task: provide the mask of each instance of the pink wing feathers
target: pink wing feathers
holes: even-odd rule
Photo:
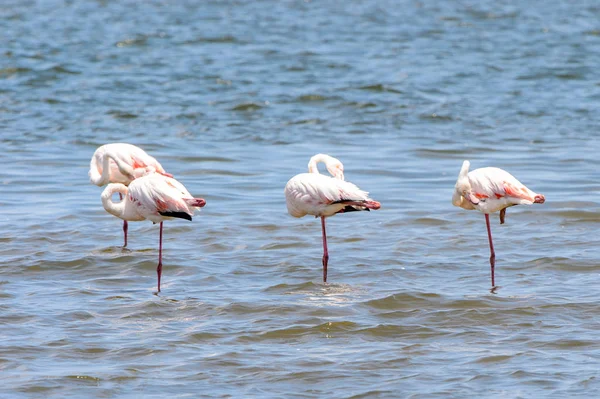
[[[110,182],[128,185],[133,180],[147,174],[156,172],[172,178],[172,175],[167,173],[159,162],[140,148],[130,144],[124,143],[112,143],[101,146],[95,151],[90,164],[90,179],[94,185],[103,185]],[[108,173],[103,173],[104,167],[108,164],[109,168]]]
[[[543,196],[537,194],[529,189],[513,176],[509,173],[501,169],[493,167],[487,167],[471,171],[468,176],[471,184],[473,195],[478,199],[485,199],[490,198],[499,200],[503,198],[512,204],[517,204],[530,205],[535,202],[539,202]]]
[[[136,177],[140,177],[148,173],[156,172],[163,175],[168,177],[172,177],[172,175],[166,172],[160,163],[153,157],[148,154],[144,151],[137,147],[131,146],[135,148],[129,155],[130,160],[129,162],[134,170],[134,174]]]
[[[135,203],[139,208],[139,212],[154,223],[162,221],[166,217],[179,217],[191,220],[196,208],[204,207],[205,203],[203,199],[193,197],[182,184],[175,179],[154,173],[135,180],[130,184],[128,194],[129,200]]]
[[[343,210],[348,205],[361,207],[369,209],[379,209],[380,205],[378,202],[371,200],[368,196],[368,192],[361,190],[355,185],[349,182],[314,173],[302,173],[294,177],[287,183],[284,191],[286,196],[286,202],[289,214],[295,217],[301,217],[308,214],[316,216],[330,216]]]

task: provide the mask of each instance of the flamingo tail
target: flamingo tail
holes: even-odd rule
[[[170,217],[186,219],[187,220],[192,221],[192,216],[187,213],[188,212],[172,211],[165,211],[163,212],[159,212],[159,214],[166,217]]]
[[[340,200],[332,202],[332,204],[341,204],[362,208],[367,208],[363,210],[366,210],[372,209],[375,210],[380,209],[381,205],[378,201],[370,200],[347,200],[343,199],[345,200]]]
[[[343,204],[347,206],[338,213],[343,213],[357,211],[370,211],[371,209],[375,210],[380,209],[381,205],[379,202],[372,200],[340,200],[332,203],[335,204]]]
[[[187,205],[200,208],[205,206],[206,205],[206,201],[204,199],[200,198],[193,198],[191,199],[184,199]]]

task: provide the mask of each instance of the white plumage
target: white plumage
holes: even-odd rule
[[[509,173],[502,169],[494,167],[488,167],[477,169],[469,172],[470,162],[464,160],[455,188],[452,201],[454,205],[470,210],[476,209],[484,213],[493,213],[514,205],[530,205],[537,202],[540,202],[543,196],[536,193],[529,189],[513,176]]]
[[[167,173],[159,162],[139,147],[125,143],[111,143],[99,147],[95,152],[90,162],[90,169],[89,173],[90,181],[96,185],[101,186],[111,183],[119,183],[127,185],[133,180],[146,174],[156,172],[171,177],[173,176]]]
[[[154,223],[160,223],[159,256],[159,262],[157,267],[158,283],[158,289],[160,293],[160,286],[162,267],[162,239],[163,221],[175,218],[183,218],[191,221],[195,210],[202,207],[207,203],[201,198],[194,198],[183,185],[173,178],[154,173],[133,180],[128,187],[120,183],[110,183],[102,194],[102,202],[105,209],[110,213],[126,221],[140,221],[148,219]],[[120,193],[124,199],[117,203],[111,201],[114,193]]]
[[[172,175],[166,172],[159,162],[139,147],[125,143],[111,143],[99,147],[91,157],[89,175],[91,183],[99,186],[103,186],[110,183],[119,183],[127,186],[136,178],[152,173],[159,173],[172,178]],[[124,241],[124,248],[127,244],[128,222],[124,219],[123,223]]]
[[[506,208],[517,205],[530,205],[534,203],[545,203],[545,197],[541,194],[535,193],[509,173],[501,169],[493,167],[480,168],[469,172],[470,162],[465,160],[458,177],[452,199],[453,205],[469,210],[479,210],[485,214],[489,242],[491,255],[490,259],[492,286],[496,286],[494,273],[495,265],[495,256],[489,219],[489,214],[500,211],[500,223],[503,224],[505,220]]]
[[[360,189],[352,183],[322,175],[317,173],[303,173],[293,177],[287,184],[285,188],[286,201],[289,214],[299,218],[308,214],[319,217],[324,216],[331,216],[341,211],[347,206],[343,201],[369,201],[368,193]]]
[[[309,214],[317,217],[321,217],[324,249],[323,264],[323,277],[325,283],[327,278],[327,271],[328,255],[325,225],[325,218],[340,213],[355,211],[365,211],[380,209],[380,203],[369,198],[367,192],[360,189],[352,183],[344,181],[343,164],[337,159],[325,154],[317,154],[311,158],[308,165],[309,173],[300,173],[289,180],[284,189],[288,213],[293,216],[299,218]],[[325,163],[326,167],[333,177],[326,176],[319,174],[317,166],[321,162]]]

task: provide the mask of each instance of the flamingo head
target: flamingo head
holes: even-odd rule
[[[471,192],[472,188],[469,180],[468,175],[470,165],[469,161],[464,161],[456,183],[453,195],[452,200],[453,205],[459,207],[466,209],[475,209],[473,205],[478,202]]]
[[[342,180],[344,180],[344,176],[343,172],[344,168],[342,163],[338,159],[326,154],[316,154],[309,160],[308,167],[309,173],[319,173],[317,166],[318,163],[325,163],[327,169],[330,174],[335,178]]]
[[[326,167],[329,173],[335,178],[342,180],[344,180],[344,169],[343,165],[340,161],[335,158],[331,157],[330,161],[326,163]]]

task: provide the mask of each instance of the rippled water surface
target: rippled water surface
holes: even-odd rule
[[[190,398],[207,397],[306,398],[600,397],[600,306],[599,199],[600,7],[593,2],[419,1],[205,1],[7,1],[0,6],[0,384],[1,398],[57,397]],[[191,222],[180,220],[165,222],[163,291],[155,296],[158,228],[149,222],[131,223],[128,249],[122,249],[121,221],[102,210],[99,188],[88,182],[89,160],[97,145],[125,141],[144,147],[207,205]],[[329,284],[322,284],[320,220],[291,218],[286,211],[283,188],[289,177],[305,171],[309,157],[321,151],[344,161],[346,177],[383,204],[379,211],[339,215],[329,219]],[[453,207],[449,201],[462,160],[470,159],[473,167],[502,166],[548,200],[543,205],[509,208],[505,226],[493,217],[498,289],[491,293],[484,215]]]

